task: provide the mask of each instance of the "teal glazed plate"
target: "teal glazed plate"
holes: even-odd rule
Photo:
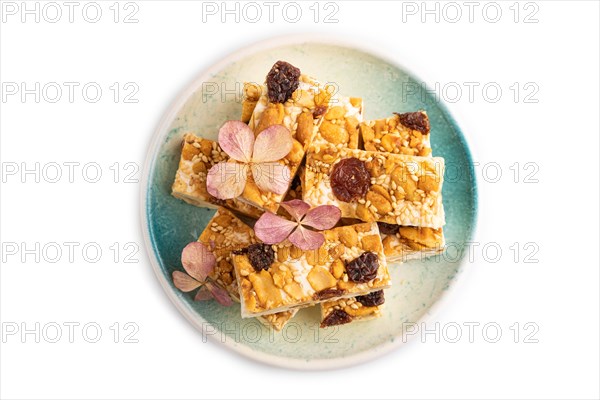
[[[148,152],[141,189],[141,216],[143,233],[152,266],[167,295],[185,317],[204,335],[213,339],[234,351],[261,362],[297,369],[321,369],[336,368],[360,363],[391,351],[416,335],[406,334],[429,317],[454,284],[465,262],[463,249],[472,237],[476,222],[477,192],[471,156],[463,134],[447,110],[416,77],[399,66],[375,54],[341,42],[322,42],[305,35],[301,37],[285,37],[257,44],[231,55],[200,75],[177,99],[158,126]],[[390,265],[393,287],[386,291],[386,301],[382,318],[324,329],[319,329],[319,307],[303,309],[279,332],[275,332],[253,319],[241,319],[239,306],[223,307],[214,301],[194,302],[192,294],[179,292],[173,285],[171,276],[174,269],[181,269],[180,254],[186,244],[197,239],[215,210],[195,207],[171,196],[171,187],[178,166],[182,137],[188,132],[214,140],[223,121],[241,118],[241,99],[232,92],[241,92],[243,81],[261,82],[277,59],[288,61],[323,83],[333,82],[342,95],[362,97],[365,107],[365,120],[388,117],[394,112],[426,110],[430,118],[433,155],[446,158],[446,168],[443,197],[446,216],[445,234],[448,248],[441,256]]]

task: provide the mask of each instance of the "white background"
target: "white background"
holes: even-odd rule
[[[422,2],[413,3],[418,13],[410,16],[407,4],[388,2],[337,2],[336,23],[313,22],[312,2],[300,3],[303,14],[297,24],[286,21],[277,7],[271,24],[264,3],[261,22],[220,22],[220,14],[203,19],[202,2],[136,1],[138,23],[124,24],[123,2],[118,24],[113,22],[112,2],[100,2],[103,13],[99,23],[86,23],[81,13],[84,1],[75,10],[73,23],[68,22],[68,8],[59,2],[64,16],[55,24],[36,17],[4,14],[0,32],[0,81],[21,83],[78,82],[73,104],[68,101],[66,89],[59,103],[14,95],[1,100],[1,154],[3,173],[20,164],[80,162],[72,184],[65,175],[57,184],[19,173],[3,177],[1,197],[1,241],[19,244],[80,242],[70,263],[66,254],[55,264],[28,254],[25,262],[3,250],[0,291],[2,327],[0,389],[1,398],[137,398],[288,397],[525,398],[599,398],[598,140],[599,132],[599,5],[596,1],[575,2],[539,1],[529,5],[498,2],[503,14],[496,24],[485,20],[495,18],[492,8],[484,16],[480,2],[470,23],[466,4],[457,2],[463,18],[453,24],[454,11],[439,3],[439,23],[432,14],[421,22]],[[214,342],[203,343],[200,336],[167,299],[152,272],[142,243],[138,204],[139,183],[125,183],[122,174],[114,184],[114,163],[142,165],[155,125],[177,95],[200,71],[242,47],[280,34],[319,33],[322,37],[341,36],[376,48],[417,74],[429,85],[449,88],[456,83],[464,89],[462,97],[446,96],[448,106],[465,133],[476,162],[501,166],[502,176],[498,182],[478,168],[479,196],[478,246],[460,284],[431,323],[497,323],[503,330],[499,342],[489,344],[479,328],[469,344],[466,327],[458,344],[432,337],[419,338],[380,359],[353,368],[324,372],[299,372],[263,366],[234,354]],[[36,322],[50,330],[53,322],[63,326],[63,337],[55,344],[34,335],[7,334],[14,326],[32,328]],[[139,103],[123,103],[124,91],[115,105],[109,85],[137,84]],[[104,173],[97,184],[82,179],[81,165],[96,161]],[[96,81],[104,91],[97,104],[82,99],[81,86]],[[86,343],[80,328],[91,321],[104,331],[98,343]],[[81,247],[96,242],[104,252],[96,264],[82,258]],[[481,87],[491,81],[504,90],[495,104],[483,97]],[[137,324],[136,343],[124,343],[126,322]],[[123,262],[129,241],[140,246],[134,263]],[[537,164],[536,183],[525,183],[526,162]],[[480,252],[486,242],[502,249],[501,257]],[[68,339],[67,322],[79,322],[72,344]],[[530,82],[540,90],[527,100],[523,85]],[[524,324],[539,329],[526,344]],[[478,82],[471,102],[464,82]],[[535,247],[523,248],[531,241],[540,249],[527,263],[525,257]],[[121,249],[116,261],[110,246],[117,241]],[[521,171],[516,184],[512,165],[518,161]],[[114,322],[120,323],[118,343],[114,343]],[[524,23],[525,16],[534,11],[537,22]],[[509,87],[517,81],[522,89],[518,96]],[[521,250],[517,256],[510,246],[517,241]],[[520,323],[516,344],[514,323]]]

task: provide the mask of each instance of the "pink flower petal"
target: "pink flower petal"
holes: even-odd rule
[[[282,125],[272,125],[261,132],[256,138],[254,145],[252,157],[253,162],[257,163],[278,161],[286,156],[291,151],[293,144],[292,136],[289,130]]]
[[[261,191],[266,192],[272,192],[278,194],[282,194],[288,191],[291,180],[291,173],[289,167],[276,162],[270,162],[266,163],[252,164],[251,170],[255,182]]]
[[[255,141],[254,135],[251,129],[244,123],[240,121],[226,121],[219,130],[218,139],[219,144],[223,151],[235,160],[247,163],[250,162]]]
[[[213,271],[216,261],[214,254],[203,244],[199,242],[191,242],[183,249],[181,257],[182,264],[187,273],[192,277],[198,281],[203,282],[209,274]]]
[[[338,207],[331,205],[322,205],[308,211],[302,222],[303,226],[304,225],[310,226],[318,230],[323,230],[333,228],[337,223],[341,217],[341,211]]]
[[[296,221],[300,222],[310,208],[309,204],[303,201],[298,199],[287,201],[280,204]]]
[[[246,185],[248,169],[246,164],[242,164],[234,162],[222,162],[213,166],[209,171],[207,177],[207,191],[213,196],[219,199],[232,199],[241,195]]]
[[[265,212],[255,224],[254,229],[256,236],[265,243],[270,244],[275,244],[284,241],[298,225],[298,223],[287,220],[270,212]]]
[[[323,234],[318,232],[312,231],[307,229],[300,225],[289,237],[289,241],[299,248],[303,250],[313,250],[317,249],[324,243],[325,239]]]
[[[194,301],[204,301],[209,300],[214,298],[212,294],[205,284],[204,286],[203,286],[199,289],[194,298]]]
[[[196,280],[187,274],[183,272],[179,271],[174,271],[172,275],[174,285],[180,290],[184,292],[189,292],[197,288],[203,284]]]
[[[218,303],[224,306],[232,306],[233,302],[227,291],[213,282],[208,282],[207,287]]]

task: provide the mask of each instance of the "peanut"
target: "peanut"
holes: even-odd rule
[[[340,259],[336,259],[332,264],[332,269],[333,275],[336,279],[340,279],[343,275],[345,270],[345,267],[343,263]]]
[[[346,306],[344,309],[345,312],[352,316],[363,316],[368,315],[376,311],[377,307],[369,307],[363,306],[356,309],[351,308],[350,306]]]
[[[328,258],[328,252],[325,247],[326,246],[322,246],[318,249],[310,250],[305,253],[307,263],[312,266],[321,265],[327,262]]]
[[[380,137],[380,133],[383,131],[387,130],[387,126],[386,125],[385,120],[377,120],[376,122],[375,120],[374,130],[376,135],[374,136],[379,137]]]
[[[382,137],[381,141],[381,145],[384,149],[385,151],[390,152],[394,152],[395,149],[398,145],[397,140],[398,138],[391,135],[387,134]]]
[[[270,103],[263,112],[263,113],[257,126],[254,133],[257,135],[263,130],[272,125],[279,124],[283,123],[284,113],[284,109],[282,103]]]
[[[382,241],[384,253],[387,257],[388,256],[394,253],[394,249],[393,245],[394,239],[395,239],[393,235],[390,235],[385,237]]]
[[[378,159],[373,159],[372,161],[368,161],[366,164],[367,169],[372,177],[375,178],[379,177],[383,173],[383,169],[381,163]]]
[[[194,173],[197,174],[201,173],[205,173],[207,172],[207,168],[205,164],[201,161],[197,161],[199,162],[194,163],[192,168]]]
[[[361,233],[368,232],[370,231],[372,227],[372,223],[359,223],[361,224],[354,225],[354,229],[358,232]]]
[[[373,191],[369,191],[366,196],[366,199],[371,202],[371,203],[377,210],[380,215],[385,215],[391,211],[392,211],[392,206],[390,202],[386,198],[379,194]]]
[[[438,230],[430,228],[416,227],[400,227],[399,233],[401,237],[408,239],[415,242],[420,243],[428,247],[434,247],[437,245],[441,244],[441,229]]]
[[[279,271],[273,274],[273,281],[276,286],[280,288],[283,288],[285,284],[285,276],[283,271]]]
[[[337,280],[334,277],[328,270],[322,267],[315,267],[308,273],[307,278],[308,281],[314,290],[318,292],[319,291],[330,288],[336,285]]]
[[[331,143],[336,144],[347,143],[349,138],[348,132],[340,126],[330,122],[331,121],[324,120],[321,125],[319,131],[325,140]]]
[[[340,106],[330,107],[329,109],[324,116],[325,120],[336,120],[341,119],[345,116],[345,111],[344,107]]]
[[[358,244],[358,236],[356,230],[350,226],[345,226],[347,227],[342,227],[337,230],[339,236],[339,240],[347,247],[352,248]]]
[[[336,90],[336,87],[332,85],[326,85],[323,90],[318,91],[315,95],[314,100],[315,104],[318,106],[327,106],[327,105],[333,94]]]
[[[256,184],[253,179],[248,179],[245,187],[242,196],[246,199],[257,204],[262,204],[264,203],[262,199],[260,190]]]
[[[368,235],[363,237],[361,241],[362,245],[362,246],[365,251],[380,252],[382,246],[381,239],[379,235]]]
[[[373,129],[370,127],[365,123],[361,123],[360,125],[360,129],[362,136],[364,142],[366,147],[366,143],[369,143],[373,141],[375,137]]]
[[[424,148],[420,150],[418,155],[421,156],[429,156],[431,153],[431,148]]]
[[[392,172],[391,177],[392,181],[399,187],[397,188],[403,188],[404,196],[407,200],[412,201],[415,199],[415,190],[417,189],[417,185],[415,181],[411,177],[405,166],[400,165]]]
[[[298,126],[296,130],[296,139],[304,146],[308,144],[312,136],[313,132],[314,125],[312,113],[308,112],[302,112],[298,117]]]
[[[298,106],[309,108],[309,109],[314,108],[315,104],[313,95],[308,91],[304,90],[298,90],[293,93],[292,98],[296,103]]]
[[[353,107],[360,108],[362,107],[362,98],[350,97],[349,101]]]
[[[350,117],[346,119],[345,128],[349,135],[349,139],[348,146],[350,148],[358,148],[359,135],[358,128],[358,120],[354,117]]]
[[[292,164],[299,164],[302,160],[304,156],[304,148],[302,144],[297,140],[293,139],[293,146],[291,150],[286,157]]]
[[[330,258],[335,259],[340,257],[345,252],[345,248],[343,244],[339,244],[330,248],[329,250],[329,254]]]
[[[300,300],[303,296],[303,294],[302,287],[297,283],[292,281],[291,283],[286,284],[283,289],[286,293],[296,300]]]
[[[210,158],[211,157],[212,149],[212,142],[207,140],[202,140],[200,143],[201,148],[200,149],[203,155]]]
[[[302,255],[303,254],[302,250],[297,247],[293,245],[290,248],[290,255],[291,259],[295,260],[299,259]]]
[[[284,262],[288,260],[290,255],[290,247],[286,246],[287,247],[278,248],[277,251],[277,260],[280,262]]]
[[[260,302],[264,305],[268,306],[274,303],[278,303],[282,302],[280,290],[274,284],[272,276],[265,270],[261,270],[260,273],[256,273],[249,275],[249,279],[256,294]]]
[[[232,220],[232,216],[227,213],[220,213],[219,211],[219,214],[213,218],[212,223],[216,223],[219,226],[224,227],[229,226]]]
[[[356,209],[356,216],[360,219],[364,221],[369,222],[376,220],[374,216],[371,212],[364,204],[358,204],[357,208]]]
[[[199,154],[201,150],[197,148],[190,144],[186,142],[183,146],[182,153],[182,157],[186,160],[192,160],[194,156]]]
[[[237,268],[241,275],[243,272],[245,275],[249,275],[250,273],[254,272],[254,270],[249,261],[246,257],[239,255],[235,255],[234,254],[233,259]]]
[[[337,230],[331,229],[333,230],[328,230],[323,232],[323,233],[325,237],[326,241],[330,242],[334,242],[338,241],[338,234]]]
[[[431,175],[425,175],[421,176],[418,182],[418,188],[426,192],[437,191],[439,187],[439,183],[437,178]]]
[[[380,185],[372,185],[370,189],[372,191],[382,196],[387,200],[391,202],[392,200],[390,195],[386,189]]]

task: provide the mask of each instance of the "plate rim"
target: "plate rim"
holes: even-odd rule
[[[153,131],[143,164],[140,188],[140,222],[145,249],[155,275],[170,301],[176,308],[203,337],[209,336],[213,341],[222,345],[229,350],[253,360],[279,367],[297,370],[328,370],[348,367],[372,360],[380,356],[390,353],[411,340],[398,340],[403,334],[394,336],[394,340],[388,341],[350,356],[327,359],[300,359],[284,357],[261,352],[231,340],[218,340],[207,334],[204,328],[206,320],[186,306],[171,288],[161,269],[157,254],[157,250],[151,238],[152,229],[149,223],[147,214],[150,174],[156,162],[160,146],[164,138],[162,133],[166,131],[181,108],[206,79],[231,63],[260,51],[268,50],[283,46],[309,43],[338,46],[360,51],[378,58],[404,71],[417,80],[417,75],[396,60],[389,58],[384,51],[371,47],[361,39],[330,35],[324,40],[323,35],[311,34],[284,35],[262,40],[240,47],[199,72],[176,96],[170,104]],[[472,178],[472,197],[474,201],[473,214],[473,226],[467,240],[472,240],[476,233],[478,224],[478,183],[474,168],[472,155],[465,136],[446,106],[443,100],[439,99],[437,103],[450,123],[457,132],[464,145],[466,155],[469,162],[468,168]],[[432,320],[441,306],[456,290],[459,283],[464,281],[464,275],[466,264],[464,256],[459,262],[456,273],[440,296],[416,323],[420,324]],[[431,90],[424,82],[420,80],[426,89]]]

